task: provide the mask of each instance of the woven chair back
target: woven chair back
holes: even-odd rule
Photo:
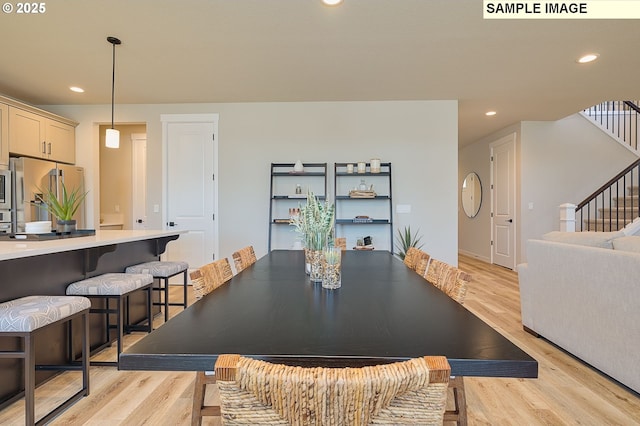
[[[419,259],[416,267],[415,270],[420,276],[425,277],[431,258],[429,254],[423,252],[424,256],[420,259]]]
[[[347,241],[346,237],[336,237],[334,241],[334,245],[335,247],[339,247],[342,251],[346,251],[347,247]]]
[[[279,365],[235,355],[220,355],[216,363],[215,368],[221,403],[222,424],[229,425],[342,425],[397,424],[442,425],[446,401],[446,395],[450,373],[450,367],[445,357],[424,357],[396,363],[359,368],[307,368]]]
[[[234,265],[237,273],[241,272],[243,270],[251,265],[257,261],[256,256],[254,250],[252,246],[247,246],[233,253],[232,256],[234,261]]]
[[[223,258],[203,266],[195,271],[191,272],[190,276],[192,281],[192,286],[196,300],[198,300],[228,281],[234,276],[229,262],[227,258]]]
[[[405,254],[404,261],[405,265],[411,269],[415,271],[417,267],[420,260],[426,258],[428,259],[430,256],[425,252],[415,247],[410,247]]]
[[[426,275],[426,279],[457,302],[463,305],[466,294],[468,285],[471,280],[471,275],[455,267],[436,259],[432,259],[429,264]]]

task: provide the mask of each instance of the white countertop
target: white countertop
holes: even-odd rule
[[[0,260],[6,260],[75,250],[137,241],[181,234],[187,231],[173,230],[169,231],[161,230],[96,230],[95,235],[42,241],[34,240],[4,241],[0,241]]]

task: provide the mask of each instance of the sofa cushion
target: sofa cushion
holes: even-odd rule
[[[543,240],[570,244],[574,244],[595,247],[610,249],[614,249],[612,240],[625,236],[624,231],[610,232],[570,232],[552,231],[542,236]]]
[[[612,241],[614,250],[618,250],[634,252],[640,252],[640,236],[627,236],[623,237],[617,238]]]

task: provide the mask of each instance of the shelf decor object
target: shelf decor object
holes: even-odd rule
[[[371,173],[375,174],[380,173],[381,169],[381,163],[380,159],[376,158],[372,158],[370,161],[370,169]]]

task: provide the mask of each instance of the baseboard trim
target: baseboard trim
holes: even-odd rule
[[[459,249],[458,252],[460,254],[477,259],[483,261],[487,263],[491,263],[490,258],[483,256],[479,255],[476,253],[471,252],[464,250]]]

